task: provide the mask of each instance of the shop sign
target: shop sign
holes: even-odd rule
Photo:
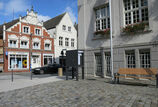
[[[3,54],[3,48],[0,48],[0,54]]]

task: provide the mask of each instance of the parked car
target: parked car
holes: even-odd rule
[[[62,67],[61,66],[60,64],[50,64],[46,65],[42,67],[33,68],[32,71],[32,73],[37,74],[50,74],[57,73],[58,72],[58,68]]]

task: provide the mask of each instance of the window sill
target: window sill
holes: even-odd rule
[[[24,70],[29,70],[29,68],[12,68],[14,69],[8,68],[8,71],[10,71],[14,70],[12,71],[17,70],[17,71]]]
[[[93,40],[106,39],[110,39],[110,35],[105,35],[97,34],[99,35],[94,35],[92,39]]]
[[[150,33],[153,31],[150,29],[146,29],[148,30],[134,32],[126,33],[128,32],[121,32],[121,36],[128,36],[126,35],[132,36],[130,35],[134,36],[132,35],[137,35]]]

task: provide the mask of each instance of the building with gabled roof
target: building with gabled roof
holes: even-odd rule
[[[77,49],[77,32],[71,19],[69,14],[68,13],[64,13],[51,19],[45,22],[44,23],[44,27],[52,34],[50,35],[54,35],[54,39],[55,55],[56,63],[61,63],[66,61],[62,61],[61,54],[62,51],[65,50],[73,50]]]
[[[45,65],[48,64],[53,63],[54,55],[54,40],[53,35],[51,35],[43,25],[43,22],[39,21],[37,17],[37,12],[34,12],[33,7],[31,10],[27,10],[27,12],[26,16],[22,17],[19,17],[19,18],[7,23],[5,23],[2,25],[0,25],[0,34],[2,38],[1,40],[3,40],[3,64],[4,62],[3,68],[4,72],[9,72],[13,70],[15,72],[26,72],[30,71],[30,68],[40,67]]]

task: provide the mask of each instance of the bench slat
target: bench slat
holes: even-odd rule
[[[142,77],[130,76],[116,76],[114,77],[125,78],[129,78],[142,79],[150,79],[155,80],[157,78],[149,77]]]
[[[129,74],[142,75],[156,75],[157,73],[157,69],[155,68],[120,68],[118,72],[120,74]]]

